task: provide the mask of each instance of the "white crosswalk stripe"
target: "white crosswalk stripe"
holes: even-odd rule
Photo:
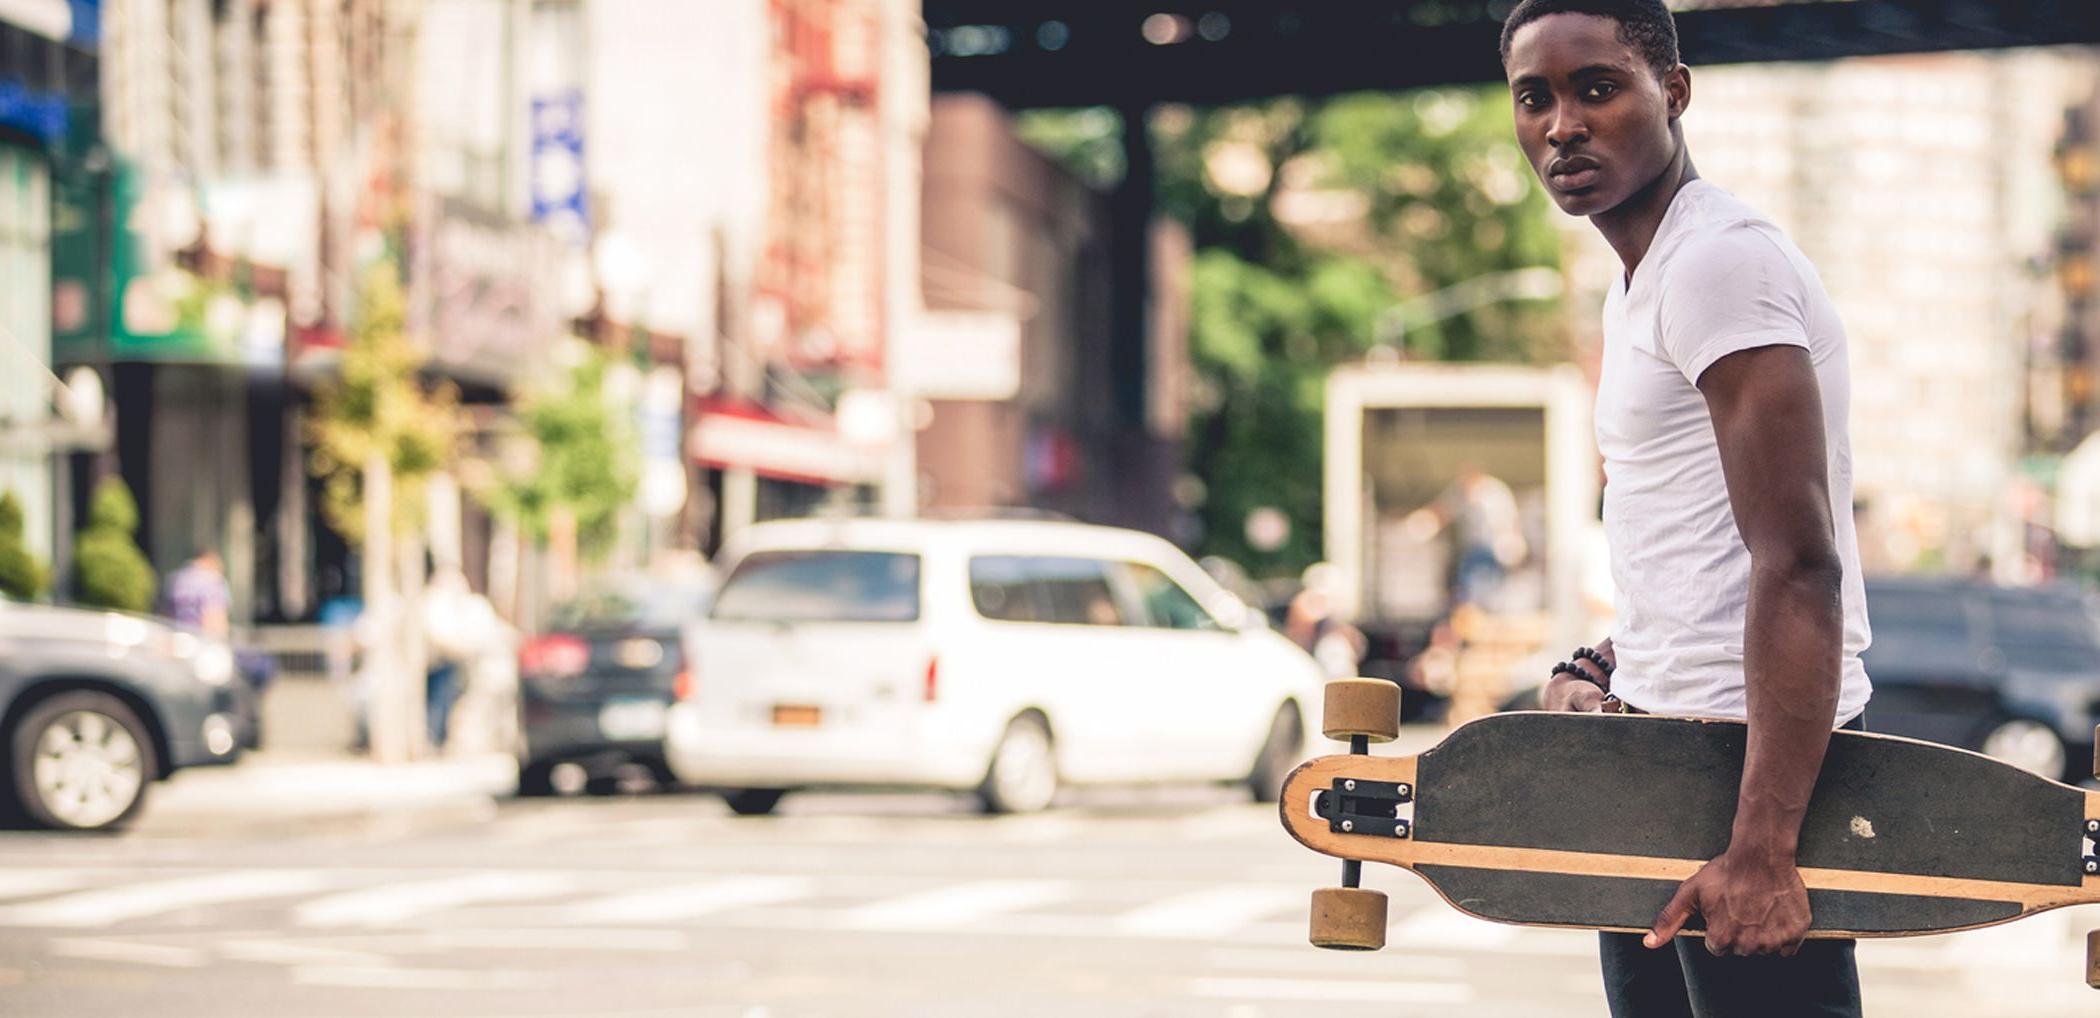
[[[324,897],[298,906],[293,921],[307,927],[373,926],[399,923],[447,909],[475,905],[553,897],[573,891],[578,884],[574,877],[563,873],[527,872],[488,872],[369,887]]]
[[[850,909],[840,916],[839,925],[847,929],[876,930],[950,929],[993,915],[1039,907],[1070,898],[1074,888],[1066,881],[1010,880],[989,880],[952,885],[880,901]]]
[[[810,878],[755,876],[655,887],[612,895],[575,905],[568,914],[573,921],[587,923],[643,923],[688,920],[727,910],[777,904],[805,898],[814,893],[817,883]]]
[[[0,926],[23,926],[91,928],[168,913],[182,909],[312,893],[328,886],[329,880],[319,872],[266,869],[262,871],[217,873],[152,881],[112,888],[83,891],[37,902],[0,908]]]
[[[0,900],[35,897],[78,889],[89,882],[87,875],[77,871],[36,869],[0,870]]]
[[[1463,1005],[1474,1001],[1475,991],[1467,984],[1449,982],[1345,980],[1328,979],[1312,980],[1239,978],[1206,978],[1191,981],[1187,988],[1190,995],[1207,998],[1273,1000],[1315,1002],[1444,1005]]]
[[[1526,928],[1481,920],[1447,907],[1430,906],[1416,911],[1389,928],[1388,943],[1395,946],[1489,951],[1505,947],[1524,933]]]
[[[1274,885],[1227,885],[1187,893],[1156,901],[1118,916],[1113,923],[1114,932],[1128,936],[1156,938],[1183,938],[1230,935],[1255,921],[1288,908],[1302,908],[1307,898],[1304,889]]]

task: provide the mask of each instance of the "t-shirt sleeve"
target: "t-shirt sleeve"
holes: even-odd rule
[[[1773,345],[1790,345],[1811,349],[1802,283],[1798,271],[1778,245],[1751,225],[1740,224],[1690,242],[1673,258],[1660,303],[1659,343],[1669,360],[1695,385],[1706,370],[1723,357],[1744,350]]]

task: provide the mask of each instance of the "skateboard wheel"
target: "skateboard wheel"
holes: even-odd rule
[[[2100,989],[2100,929],[2088,933],[2087,942],[2086,969],[2086,978],[2088,985],[2096,989]]]
[[[1370,678],[1330,680],[1325,686],[1322,731],[1330,739],[1345,740],[1353,736],[1363,736],[1374,742],[1390,742],[1397,738],[1400,701],[1400,688],[1390,681]]]
[[[1369,951],[1380,950],[1385,944],[1389,901],[1383,892],[1359,888],[1323,888],[1312,893],[1309,942],[1318,947],[1337,950]]]

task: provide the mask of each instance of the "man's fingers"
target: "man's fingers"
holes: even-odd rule
[[[1654,949],[1669,943],[1679,934],[1696,910],[1693,892],[1689,883],[1681,886],[1659,915],[1655,924],[1644,940],[1644,946]]]

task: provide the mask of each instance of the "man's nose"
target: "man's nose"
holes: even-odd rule
[[[1555,111],[1546,136],[1547,142],[1556,148],[1561,148],[1575,141],[1587,139],[1589,133],[1586,125],[1580,117],[1564,111],[1568,110],[1568,104],[1562,104]]]

